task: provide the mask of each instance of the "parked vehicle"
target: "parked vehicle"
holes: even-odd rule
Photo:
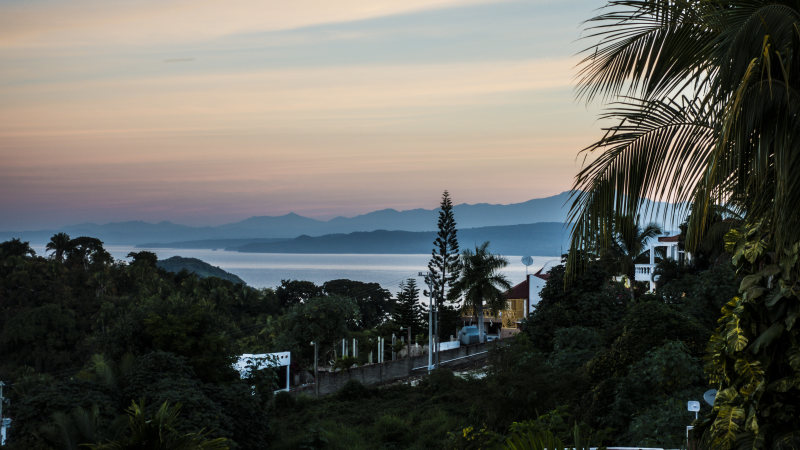
[[[460,342],[464,345],[468,345],[475,344],[479,343],[479,334],[477,326],[464,326],[459,332],[458,337]]]

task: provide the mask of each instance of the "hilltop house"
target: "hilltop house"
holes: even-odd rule
[[[684,263],[690,259],[690,255],[679,247],[679,235],[669,236],[664,235],[652,240],[649,244],[649,264],[635,264],[635,281],[644,281],[649,282],[649,292],[655,291],[657,277],[654,277],[654,271],[656,264],[656,250],[662,247],[667,258],[674,259],[680,263]]]

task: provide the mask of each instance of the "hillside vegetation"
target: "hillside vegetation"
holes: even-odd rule
[[[612,265],[598,261],[567,289],[563,282],[564,266],[556,267],[542,294],[543,300],[517,337],[503,341],[492,354],[485,378],[463,380],[442,369],[418,386],[365,387],[353,382],[336,395],[321,399],[271,394],[277,383],[272,370],[258,371],[243,381],[230,366],[238,354],[291,350],[294,374],[302,375],[313,363],[311,340],[319,341],[321,361],[336,361],[336,342],[354,337],[373,349],[378,336],[400,335],[398,300],[377,284],[335,279],[320,286],[305,281],[285,280],[279,288],[259,290],[214,277],[202,278],[184,271],[176,274],[157,268],[152,252],[132,253],[130,263],[113,261],[93,237],[66,241],[79,244],[60,254],[55,248],[48,258],[35,256],[26,243],[15,240],[0,243],[0,379],[7,383],[5,416],[13,418],[9,449],[77,448],[82,443],[132,443],[138,438],[131,425],[165,423],[166,435],[211,442],[231,448],[488,448],[528,433],[549,433],[571,443],[575,425],[598,444],[679,446],[693,416],[685,410],[686,400],[700,399],[707,387],[701,362],[719,310],[734,290],[735,280],[729,265],[693,272],[665,265],[662,285],[654,296],[637,289],[634,300],[626,288],[611,281]],[[426,312],[415,311],[415,329],[426,330]]]

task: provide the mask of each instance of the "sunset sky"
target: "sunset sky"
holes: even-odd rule
[[[45,228],[77,223],[140,220],[209,225],[240,220],[253,215],[278,215],[293,212],[312,217],[350,216],[382,208],[436,208],[442,191],[448,189],[456,203],[512,203],[567,191],[581,162],[577,152],[599,136],[598,109],[575,100],[574,87],[582,21],[592,16],[600,2],[587,0],[290,0],[139,0],[3,0],[0,11],[0,230]]]

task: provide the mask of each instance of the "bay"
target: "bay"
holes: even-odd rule
[[[282,279],[307,280],[319,285],[329,280],[342,279],[377,283],[394,293],[398,292],[400,283],[409,278],[416,278],[418,285],[424,284],[417,273],[426,271],[431,254],[298,254],[276,253],[246,253],[222,250],[159,248],[141,248],[123,245],[109,245],[105,247],[116,260],[127,261],[128,252],[151,251],[161,259],[177,256],[196,258],[225,270],[238,276],[249,285],[256,288],[274,288],[280,285]],[[521,263],[521,256],[508,255],[509,266],[502,271],[513,285],[525,280],[526,267]],[[559,264],[559,258],[551,256],[533,256],[533,264],[527,269],[531,274],[546,264],[550,265]],[[46,255],[45,244],[31,245],[38,255]]]

